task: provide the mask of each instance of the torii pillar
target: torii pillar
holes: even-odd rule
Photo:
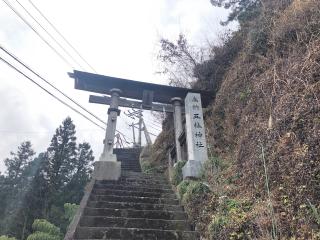
[[[178,97],[175,97],[171,99],[171,100],[174,110],[173,116],[174,118],[175,139],[176,153],[177,158],[177,162],[184,160],[182,158],[181,144],[180,146],[179,136],[181,135],[181,134],[183,130],[182,123],[182,99]]]
[[[108,119],[103,151],[100,157],[99,161],[94,163],[94,167],[93,178],[97,180],[119,180],[121,173],[121,162],[118,162],[116,156],[113,152],[114,141],[116,128],[117,118],[120,114],[120,110],[118,109],[119,105],[119,99],[121,90],[115,88],[110,90],[111,100],[110,107],[108,110]]]

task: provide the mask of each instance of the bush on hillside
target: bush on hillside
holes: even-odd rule
[[[183,179],[182,169],[186,163],[186,161],[178,161],[172,169],[171,176],[171,183],[175,186],[177,186]]]
[[[1,236],[0,235],[0,240],[15,240],[17,239],[13,237],[3,236],[5,235]]]

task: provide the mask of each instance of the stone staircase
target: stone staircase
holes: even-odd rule
[[[121,161],[121,166],[122,170],[125,170],[137,172],[141,172],[141,169],[139,161],[139,157],[141,152],[141,148],[118,148],[120,149],[115,149],[114,148],[113,153],[117,155],[117,160],[120,161]]]
[[[94,181],[90,191],[87,195],[86,203],[80,216],[72,238],[64,238],[67,239],[88,239],[131,240],[194,240],[199,239],[198,235],[187,221],[187,217],[179,203],[179,202],[165,177],[161,175],[150,175],[138,172],[139,168],[131,162],[140,162],[136,159],[131,159],[130,166],[124,164],[125,167],[122,171],[122,177],[117,181]],[[129,171],[132,166],[135,171]]]

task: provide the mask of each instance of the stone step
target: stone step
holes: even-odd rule
[[[120,202],[127,202],[142,203],[161,204],[177,205],[179,204],[179,200],[178,199],[162,198],[141,197],[131,196],[123,196],[111,195],[107,196],[103,195],[99,195],[91,194],[90,198],[90,201],[101,201]]]
[[[146,183],[164,184],[169,184],[168,180],[166,179],[155,178],[139,177],[141,178],[137,177],[136,178],[128,177],[124,177],[124,176],[119,178],[118,182],[124,181],[125,182],[137,182],[145,184]]]
[[[136,171],[141,172],[141,168],[139,167],[134,167],[136,168],[123,166],[122,165],[121,170],[126,170],[133,171],[138,172]]]
[[[121,164],[121,167],[122,169],[127,168],[138,169],[136,168],[140,169],[142,167],[138,165],[125,164]]]
[[[84,215],[87,216],[99,216],[118,217],[139,218],[157,219],[172,220],[186,220],[187,218],[187,214],[182,211],[176,211],[154,210],[144,210],[122,209],[100,208],[90,208],[86,207],[84,211]]]
[[[139,173],[143,170],[139,169],[123,169],[125,170],[129,170]]]
[[[106,180],[99,181],[98,183],[103,184],[113,183],[114,184],[125,184],[125,185],[129,184],[142,185],[146,186],[150,185],[152,186],[157,185],[166,186],[169,188],[172,186],[168,183],[169,182],[165,180],[161,180],[143,179],[125,178],[120,178],[118,181]]]
[[[146,179],[151,179],[160,180],[164,180],[168,181],[168,179],[164,176],[154,175],[142,173],[133,173],[129,171],[130,172],[122,171],[123,174],[122,175],[123,178],[129,178]]]
[[[153,183],[151,182],[147,184],[143,184],[138,182],[129,182],[121,181],[117,182],[113,181],[109,181],[102,184],[101,183],[97,183],[96,182],[95,187],[97,186],[99,188],[103,188],[104,185],[106,188],[112,186],[127,186],[132,188],[130,189],[137,188],[147,188],[152,189],[150,188],[159,189],[168,189],[172,190],[171,187],[171,185],[167,184],[159,184]]]
[[[76,239],[110,239],[133,240],[196,240],[200,238],[197,233],[193,231],[185,231],[163,230],[150,229],[124,228],[97,227],[79,227],[76,232]]]
[[[130,190],[134,191],[147,192],[168,193],[173,193],[173,190],[170,188],[161,186],[160,189],[158,186],[158,188],[154,186],[146,187],[140,185],[136,186],[129,185],[123,184],[114,184],[108,183],[110,184],[103,184],[97,183],[94,185],[94,189],[109,189],[126,190],[130,191]]]
[[[137,167],[141,167],[139,163],[129,163],[121,162],[121,166]]]
[[[122,172],[122,176],[124,177],[135,178],[152,179],[161,180],[165,180],[169,181],[168,180],[165,176],[157,174],[138,173],[130,171],[126,171],[124,169]]]
[[[133,168],[140,168],[141,166],[137,164],[123,164],[122,162],[121,167],[127,167],[130,168],[128,167]]]
[[[100,216],[83,216],[80,221],[80,227],[114,227],[129,228],[150,229],[171,230],[184,231],[188,231],[192,230],[189,224],[184,220],[169,220],[157,219],[135,218],[112,217]]]
[[[179,205],[159,204],[142,203],[126,202],[120,202],[100,201],[89,201],[87,205],[87,207],[92,208],[102,208],[121,209],[142,210],[148,210],[167,211],[183,211],[183,207]]]
[[[122,170],[128,170],[138,172],[136,171],[141,172],[141,168],[137,168],[129,167],[122,166],[121,169]]]
[[[162,198],[168,198],[175,199],[176,197],[177,196],[173,193],[163,193],[155,192],[137,191],[120,190],[114,189],[93,189],[92,193],[96,195],[102,195],[107,196],[111,195],[124,196],[134,196],[143,197]]]

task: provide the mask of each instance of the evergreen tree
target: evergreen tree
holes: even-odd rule
[[[43,177],[46,181],[47,187],[45,205],[45,218],[52,220],[56,215],[60,215],[59,211],[61,212],[62,211],[64,202],[63,197],[63,191],[70,181],[72,177],[74,171],[74,167],[76,160],[77,153],[76,152],[76,147],[75,126],[72,121],[70,117],[67,117],[57,129],[45,154],[46,159],[44,168],[42,173]],[[53,220],[54,224],[58,224],[59,218],[55,219],[57,220]],[[58,208],[57,210],[56,206],[60,206],[60,210]]]
[[[90,179],[90,175],[92,171],[92,163],[94,159],[93,152],[89,143],[83,142],[85,143],[79,144],[79,145],[77,149],[77,157],[76,162],[74,166],[75,172],[70,182],[66,187],[64,197],[65,197],[65,201],[63,202],[69,202],[76,203],[80,202],[84,192],[84,190],[83,186],[85,186],[89,180]]]
[[[223,25],[227,24],[232,21],[237,20],[238,20],[240,24],[242,24],[253,19],[259,15],[261,4],[262,6],[262,1],[260,0],[210,0],[212,5],[214,6],[221,7],[232,10],[228,17],[227,21],[222,23]]]
[[[67,117],[63,122],[61,126],[57,129],[55,134],[52,139],[49,147],[47,150],[48,165],[47,171],[50,189],[52,191],[57,191],[61,190],[63,186],[67,185],[71,179],[73,174],[73,167],[76,161],[76,147],[75,126],[72,121],[70,117]]]
[[[13,185],[18,184],[21,179],[22,174],[34,155],[36,153],[32,150],[32,146],[30,141],[27,141],[22,143],[21,144],[18,148],[18,149],[17,153],[12,152],[10,153],[11,157],[12,158],[9,158],[5,159],[5,166],[7,167],[7,171],[8,177]]]
[[[88,143],[76,144],[75,127],[71,119],[67,117],[57,129],[46,152],[40,153],[37,157],[33,159],[34,153],[29,142],[23,142],[19,147],[17,153],[11,153],[11,157],[5,160],[7,168],[6,175],[0,175],[0,234],[14,236],[18,239],[24,240],[32,231],[32,225],[35,219],[47,219],[60,228],[63,233],[69,224],[70,214],[66,219],[64,204],[67,203],[78,204],[82,198],[85,185],[89,180],[92,167],[93,153]],[[32,237],[42,237],[44,234]]]
[[[27,217],[23,208],[24,199],[26,194],[29,190],[30,180],[25,173],[29,163],[33,160],[33,157],[35,153],[30,142],[28,141],[21,143],[16,153],[10,152],[11,158],[5,159],[5,164],[7,168],[7,176],[2,180],[1,187],[5,192],[4,204],[5,208],[1,215],[3,215],[1,226],[5,234],[14,235],[20,238],[26,228],[26,221]]]

